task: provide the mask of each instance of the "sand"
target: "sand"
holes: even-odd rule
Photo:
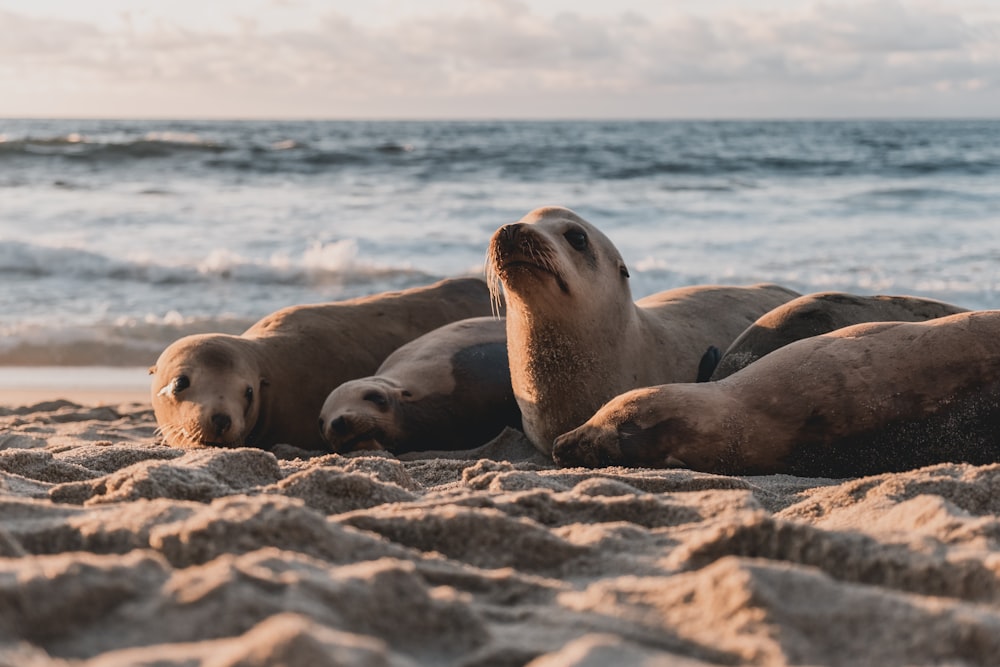
[[[59,665],[176,667],[295,666],[410,666],[803,665],[997,665],[1000,656],[1000,466],[943,465],[855,480],[716,476],[680,470],[558,470],[539,457],[517,431],[509,431],[478,451],[398,460],[388,455],[317,456],[294,449],[177,450],[158,444],[152,411],[143,403],[111,404],[99,405],[54,401],[23,408],[0,408],[0,665],[27,667]]]
[[[150,386],[148,367],[70,366],[0,366],[0,405],[30,405],[51,400],[64,399],[87,405],[114,405],[127,402],[145,402],[149,400]]]

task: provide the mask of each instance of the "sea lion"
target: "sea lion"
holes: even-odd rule
[[[517,223],[502,226],[491,238],[486,269],[493,293],[499,295],[501,283],[507,306],[507,336],[512,382],[527,437],[544,455],[549,453],[555,437],[579,425],[610,398],[635,387],[696,380],[701,359],[711,344],[723,349],[762,314],[800,295],[776,285],[757,285],[750,287],[702,286],[673,289],[633,302],[629,286],[629,273],[619,251],[603,233],[569,209],[557,207],[536,208]]]
[[[266,316],[241,335],[211,334],[187,336],[169,345],[152,368],[152,402],[160,431],[171,446],[254,446],[265,448],[284,442],[306,449],[321,449],[324,443],[316,428],[316,417],[328,393],[347,380],[372,374],[387,356],[399,347],[430,330],[457,320],[491,313],[490,293],[482,279],[465,278],[440,281],[433,285],[326,304],[292,306]]]
[[[923,321],[968,311],[968,309],[939,301],[909,296],[861,296],[839,292],[823,292],[803,296],[784,304],[765,314],[738,337],[728,348],[710,376],[710,380],[718,380],[730,375],[776,349],[800,339],[818,335],[856,324],[881,321]]]
[[[683,466],[706,472],[729,474],[762,474],[785,473],[804,476],[847,477],[900,471],[941,462],[990,463],[1000,461],[1000,310],[963,313],[919,323],[899,322],[865,323],[794,342],[773,352],[720,382],[665,385],[634,390],[612,399],[584,425],[556,439],[553,456],[563,466],[619,465],[659,467]]]
[[[459,321],[434,330],[401,347],[388,357],[374,376],[349,381],[334,389],[326,399],[319,417],[320,432],[335,452],[345,452],[354,449],[385,449],[397,455],[413,451],[469,449],[488,442],[508,426],[520,428],[520,412],[514,399],[508,364],[504,319],[484,317]]]

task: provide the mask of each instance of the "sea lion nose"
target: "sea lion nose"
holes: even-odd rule
[[[339,435],[345,435],[349,430],[349,425],[347,421],[343,416],[340,416],[330,422],[330,429]]]
[[[227,415],[220,413],[212,414],[211,421],[218,436],[224,435],[230,428],[232,424],[231,418]]]
[[[502,242],[507,243],[513,243],[520,233],[524,223],[513,223],[503,226],[499,231],[499,237]]]

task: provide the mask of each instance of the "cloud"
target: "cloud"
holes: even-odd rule
[[[308,27],[269,29],[265,21],[248,15],[219,30],[185,27],[163,20],[97,26],[85,22],[38,18],[0,11],[0,81],[8,91],[34,92],[79,89],[82,84],[118,94],[238,95],[245,99],[268,96],[267,109],[280,109],[281,97],[300,105],[304,99],[336,116],[343,105],[363,110],[366,99],[397,106],[415,100],[513,96],[524,100],[601,95],[648,97],[714,89],[713,99],[728,89],[797,91],[838,90],[844,95],[941,95],[956,91],[998,95],[1000,79],[1000,11],[974,16],[958,2],[943,6],[890,0],[793,5],[792,10],[748,11],[739,6],[709,14],[675,14],[654,19],[628,13],[611,18],[578,12],[543,15],[514,0],[460,4],[460,10],[445,14],[414,16],[376,25],[356,23],[344,14],[328,13],[298,24]],[[295,12],[295,3],[282,8]]]

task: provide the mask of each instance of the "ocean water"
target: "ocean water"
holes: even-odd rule
[[[427,283],[446,276],[481,274],[487,243],[494,230],[542,204],[567,205],[606,231],[629,264],[635,297],[687,284],[773,281],[803,292],[835,289],[867,294],[919,294],[979,309],[1000,308],[1000,121],[824,122],[254,122],[3,120],[0,131],[0,365],[149,365],[174,338],[196,331],[240,332],[260,317],[283,306],[333,300]]]

